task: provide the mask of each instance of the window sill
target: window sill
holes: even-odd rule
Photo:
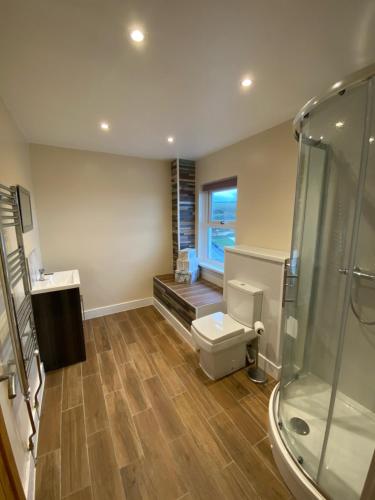
[[[224,265],[219,263],[213,263],[206,261],[199,261],[199,266],[203,268],[214,272],[221,275],[221,277],[224,273]]]

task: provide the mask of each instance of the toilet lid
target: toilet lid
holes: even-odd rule
[[[197,332],[205,339],[214,344],[244,333],[245,329],[243,325],[236,321],[228,315],[221,312],[217,312],[193,321],[193,325]]]

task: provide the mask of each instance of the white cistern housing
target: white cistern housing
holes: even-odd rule
[[[236,280],[230,280],[227,284],[227,312],[233,319],[250,328],[253,328],[255,322],[261,319],[263,292],[262,290],[242,281]]]

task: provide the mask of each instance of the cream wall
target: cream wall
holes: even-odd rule
[[[86,310],[152,296],[152,276],[158,273],[170,272],[172,259],[170,166],[167,162],[31,144],[30,148],[33,179],[36,190],[37,208],[39,212],[40,232],[45,267],[49,271],[79,268]]]
[[[0,98],[0,183],[8,186],[19,184],[28,189],[31,193],[33,209],[34,229],[24,235],[24,243],[26,255],[29,255],[32,250],[36,249],[37,260],[40,260],[40,253],[37,218],[34,201],[34,193],[29,158],[29,148]],[[9,400],[7,394],[7,383],[3,381],[0,385],[0,402],[14,454],[19,473],[26,493],[33,490],[34,469],[30,454],[27,450],[27,443],[28,437],[31,432],[25,404],[19,390],[17,396],[14,400]],[[30,376],[31,396],[33,397],[36,388],[37,378],[34,365]],[[0,306],[0,321],[3,333],[7,327],[6,315],[4,309]],[[9,232],[14,231],[9,228]]]
[[[35,202],[29,155],[29,147],[0,98],[0,183],[7,186],[20,184],[31,192],[34,229],[24,234],[24,244],[27,257],[34,248],[40,258],[40,251],[38,225],[38,221],[35,208]]]
[[[237,175],[238,183],[237,244],[289,251],[291,238],[295,186],[297,166],[297,143],[293,136],[292,123],[288,121],[203,158],[197,162],[197,192],[204,183]]]

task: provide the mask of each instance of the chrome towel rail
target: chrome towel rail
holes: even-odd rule
[[[15,364],[16,372],[10,371],[0,376],[0,381],[8,379],[8,396],[13,399],[16,395],[16,373],[24,399],[26,405],[32,431],[28,438],[28,448],[36,462],[34,450],[35,448],[33,440],[36,433],[36,428],[32,411],[30,389],[28,378],[31,371],[33,360],[36,360],[39,379],[39,384],[34,397],[35,409],[39,412],[39,404],[38,395],[42,385],[42,372],[30,295],[29,280],[23,242],[20,211],[16,186],[8,187],[0,184],[0,280],[4,293],[4,301],[9,324],[10,336],[15,359],[7,364]],[[14,228],[17,246],[15,250],[8,253],[5,235],[5,231],[10,228]],[[23,280],[24,297],[20,305],[16,306],[14,291],[15,286]]]

